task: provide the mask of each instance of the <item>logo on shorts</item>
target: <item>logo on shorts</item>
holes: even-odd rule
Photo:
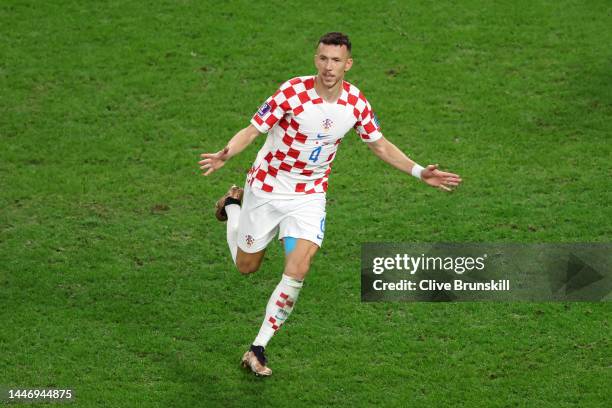
[[[317,234],[317,238],[320,240],[324,239],[323,238],[324,233],[325,229],[325,217],[323,217],[320,222],[320,228],[321,234]]]
[[[262,117],[267,113],[269,112],[271,108],[269,104],[266,102],[259,108],[258,112],[257,112],[260,117]]]
[[[330,119],[325,119],[322,123],[322,125],[325,131],[329,131],[333,125],[333,121]]]
[[[252,235],[246,235],[245,239],[246,241],[247,246],[250,247],[252,246],[255,240]]]

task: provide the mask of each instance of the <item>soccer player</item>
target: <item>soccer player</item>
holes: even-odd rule
[[[324,238],[326,193],[332,163],[339,145],[348,131],[353,128],[375,155],[396,168],[421,180],[427,184],[445,191],[450,191],[462,182],[458,175],[438,170],[437,165],[419,166],[382,135],[378,122],[369,102],[358,88],[343,79],[353,64],[350,39],[342,33],[332,32],[320,37],[314,58],[317,75],[296,77],[283,83],[277,91],[264,102],[252,118],[249,126],[236,133],[221,151],[201,154],[200,168],[206,176],[221,168],[228,160],[242,151],[261,134],[267,133],[266,140],[248,173],[244,190],[234,185],[216,204],[216,215],[219,220],[227,222],[227,240],[232,257],[238,270],[244,274],[254,273],[260,266],[267,246],[277,233],[284,246],[285,262],[282,278],[269,299],[261,327],[249,350],[243,356],[242,365],[258,375],[269,376],[273,371],[268,367],[264,351],[271,338],[292,312],[313,258]]]

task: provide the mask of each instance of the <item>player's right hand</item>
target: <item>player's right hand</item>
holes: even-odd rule
[[[200,168],[203,172],[202,175],[207,176],[221,168],[230,157],[228,156],[229,147],[225,147],[224,149],[216,153],[204,153],[200,155],[203,160],[199,161]]]
[[[422,170],[421,176],[422,180],[429,185],[437,188],[442,191],[451,192],[455,188],[461,184],[462,180],[460,176],[456,174],[442,171],[439,170],[437,164],[433,165],[429,165]]]

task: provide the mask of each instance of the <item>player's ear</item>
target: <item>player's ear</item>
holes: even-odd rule
[[[347,62],[345,66],[345,72],[349,71],[351,68],[353,63],[353,59],[349,57],[347,60]]]

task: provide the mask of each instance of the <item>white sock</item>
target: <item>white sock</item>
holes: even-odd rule
[[[237,249],[237,238],[239,222],[241,207],[236,204],[230,204],[224,207],[228,218],[227,221],[227,241],[231,254],[234,263],[236,263]]]
[[[293,308],[303,284],[303,281],[295,279],[283,274],[280,282],[275,289],[267,304],[265,317],[259,332],[252,345],[265,347],[274,334],[280,327],[292,312]]]

